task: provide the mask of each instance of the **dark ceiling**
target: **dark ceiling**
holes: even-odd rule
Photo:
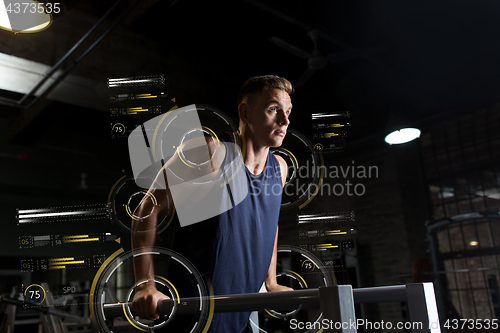
[[[352,110],[354,126],[353,133],[357,138],[373,134],[382,129],[390,113],[406,112],[417,118],[427,118],[439,112],[481,107],[498,100],[500,89],[500,20],[500,4],[496,1],[328,1],[277,1],[265,2],[265,6],[285,16],[280,17],[250,1],[223,2],[179,0],[158,2],[131,26],[132,30],[164,42],[162,52],[175,52],[187,60],[206,85],[200,89],[208,89],[216,104],[224,108],[234,108],[234,97],[238,87],[249,75],[275,73],[296,82],[307,67],[307,62],[268,41],[269,37],[276,36],[308,52],[312,52],[313,46],[305,28],[317,28],[339,43],[320,38],[317,46],[323,55],[347,50],[337,44],[344,43],[357,51],[377,46],[381,51],[366,58],[357,58],[332,64],[316,72],[297,92],[295,99],[301,125],[311,111]]]
[[[204,103],[213,105],[230,114],[236,110],[235,100],[239,87],[249,76],[272,73],[283,76],[296,83],[307,67],[307,60],[299,58],[270,41],[269,37],[277,37],[307,52],[312,52],[313,44],[307,33],[311,29],[319,29],[324,35],[318,40],[318,48],[322,55],[373,48],[379,52],[330,64],[312,75],[293,95],[294,113],[291,126],[308,133],[309,113],[326,111],[351,110],[353,127],[350,136],[353,142],[380,135],[391,113],[405,113],[425,126],[440,114],[447,115],[489,105],[499,100],[500,90],[500,19],[500,2],[491,0],[474,1],[400,1],[392,0],[370,1],[282,0],[261,2],[240,0],[234,1],[211,1],[193,0],[153,1],[142,0],[122,22],[130,31],[153,39],[159,44],[147,52],[155,52],[165,63],[154,73],[138,73],[134,74],[165,74],[170,81],[181,82],[188,77],[196,77],[196,83],[173,94],[185,97],[178,104]],[[66,11],[78,6],[97,19],[113,5],[114,1],[96,1],[67,1]],[[131,0],[122,2],[109,18],[111,22],[136,2]],[[186,73],[180,73],[171,59],[182,59]],[[129,74],[124,61],[124,76]],[[140,58],[126,61],[141,62]],[[108,43],[110,36],[101,43]],[[121,55],[113,55],[117,60]]]

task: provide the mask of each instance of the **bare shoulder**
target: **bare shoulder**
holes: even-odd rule
[[[282,178],[283,186],[285,185],[288,169],[288,167],[286,161],[280,155],[276,154],[273,155],[277,158],[277,159],[280,165],[281,174]]]
[[[161,170],[167,171],[167,175],[174,174],[177,176],[169,179],[169,183],[177,178],[181,181],[188,179],[193,179],[209,175],[219,170],[224,160],[226,152],[226,148],[221,142],[210,137],[201,137],[201,136],[184,141],[178,148],[175,153],[165,164]]]
[[[208,136],[204,137],[200,137],[191,139],[184,142],[179,148],[179,156],[196,165],[202,165],[209,164],[213,166],[220,166],[225,156],[225,146],[220,141]]]
[[[285,165],[286,167],[286,163],[284,159],[278,154],[274,154],[274,155],[277,159],[281,166]]]
[[[222,164],[226,154],[226,147],[218,138],[217,140],[212,137],[205,137],[205,140],[209,151],[210,157],[214,164],[218,166],[217,168],[219,168]]]

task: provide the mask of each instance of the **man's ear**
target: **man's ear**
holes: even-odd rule
[[[249,106],[247,103],[243,102],[239,104],[238,108],[238,112],[240,120],[247,125],[248,121]]]

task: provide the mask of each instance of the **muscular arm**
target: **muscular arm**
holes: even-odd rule
[[[278,284],[276,278],[277,253],[278,236],[279,226],[277,226],[276,234],[274,246],[273,253],[269,269],[266,277],[265,284],[267,291],[271,292],[278,291],[290,291],[294,289],[284,286]],[[283,186],[285,185],[287,173],[287,165],[281,156],[275,155],[280,165]]]
[[[157,199],[157,205],[154,204],[150,197],[145,196],[139,205],[134,211],[134,215],[141,218],[132,220],[132,248],[136,253],[145,252],[150,252],[153,247],[157,245],[157,225],[165,216],[173,212],[173,204],[169,189],[155,189],[153,186],[149,191]],[[154,278],[155,273],[153,260],[151,255],[146,254],[134,257],[134,273],[136,284],[133,306],[135,311],[141,318],[154,319],[160,318],[157,312],[157,303],[160,300],[169,298],[156,289]],[[157,177],[162,176],[160,171]]]
[[[276,276],[277,254],[278,232],[279,227],[278,226],[276,233],[274,248],[270,266],[266,277],[265,284],[267,291],[271,292],[278,291],[290,291],[294,289],[285,286],[279,285],[277,282]]]
[[[217,155],[212,156],[212,163],[206,165],[206,169],[200,168],[193,170],[189,168],[179,159],[177,154],[172,157],[159,172],[149,191],[150,195],[145,195],[143,199],[134,211],[134,216],[138,217],[132,219],[132,248],[136,253],[149,252],[157,245],[157,224],[167,216],[173,213],[174,204],[167,180],[167,172],[174,172],[183,179],[191,179],[212,173],[221,164],[220,151]],[[155,272],[152,256],[147,254],[134,257],[134,273],[136,285],[133,303],[134,309],[141,318],[154,319],[160,318],[157,312],[157,301],[169,298],[157,290],[154,282]],[[193,161],[210,158],[203,155],[202,144],[194,139],[183,146],[183,152]],[[176,195],[176,204],[181,205],[189,194],[192,200],[194,196],[188,193]],[[214,150],[214,142],[209,138],[206,142],[209,152]],[[203,196],[203,191],[197,191],[198,196]],[[155,197],[157,204],[151,199],[150,194]],[[206,139],[200,138],[204,144]]]

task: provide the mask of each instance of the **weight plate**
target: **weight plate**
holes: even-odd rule
[[[119,254],[112,260],[104,264],[95,277],[91,292],[91,296],[93,320],[98,326],[101,332],[110,333],[117,327],[122,331],[128,332],[157,330],[163,327],[167,330],[171,327],[176,327],[176,332],[201,332],[206,325],[209,309],[209,301],[205,283],[196,269],[186,258],[175,252],[164,248],[156,247],[152,250],[135,250]],[[135,281],[134,272],[134,260],[138,260],[142,256],[150,256],[154,263],[155,283],[158,290],[173,300],[176,304],[169,316],[163,317],[155,321],[141,319],[133,316],[127,303],[132,301],[135,291],[135,287],[147,281]],[[176,316],[175,314],[180,298],[193,297],[200,299],[200,306],[198,312],[188,316]],[[107,318],[103,308],[104,303],[123,303],[124,316],[119,318]]]

